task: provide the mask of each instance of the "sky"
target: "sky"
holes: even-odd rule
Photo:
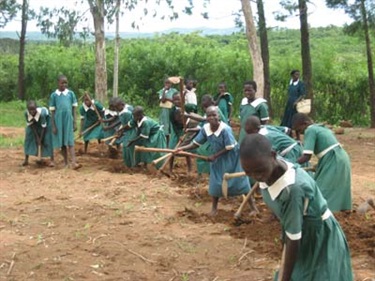
[[[241,0],[211,0],[205,9],[202,0],[194,0],[195,7],[191,16],[186,15],[181,12],[187,0],[174,0],[175,9],[179,14],[179,18],[173,21],[160,19],[161,16],[169,11],[166,5],[157,5],[151,0],[146,5],[145,0],[140,0],[138,5],[134,11],[124,11],[124,15],[120,18],[120,32],[160,32],[173,28],[215,28],[222,29],[235,27],[234,19],[235,19],[234,13],[241,9]],[[308,21],[311,27],[322,27],[331,25],[340,26],[351,21],[349,17],[341,10],[333,10],[325,7],[325,0],[313,0],[314,5],[310,4],[308,7],[309,12]],[[83,11],[87,11],[87,15],[89,19],[85,24],[81,24],[79,29],[88,26],[93,31],[92,18],[88,9],[88,5],[86,1],[74,0],[56,1],[58,0],[29,0],[30,7],[38,11],[40,7],[58,8],[62,6],[72,9]],[[275,20],[274,12],[280,11],[279,0],[264,0],[267,27],[277,27],[284,28],[299,29],[299,20],[298,16],[289,17],[285,22],[280,22]],[[18,17],[0,31],[19,31],[21,27],[21,23]],[[35,22],[28,22],[28,31],[40,31]],[[110,25],[106,25],[106,32],[115,32],[115,24]],[[131,27],[133,20],[138,23],[139,29],[137,30]],[[207,12],[210,19],[204,19],[201,15],[202,12]],[[148,16],[143,16],[143,11],[146,7],[149,12]],[[252,2],[253,14],[256,15],[256,5]],[[154,18],[152,16],[154,9],[158,15]],[[17,0],[19,3],[23,0]]]

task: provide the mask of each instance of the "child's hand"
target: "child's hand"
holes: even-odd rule
[[[57,135],[55,134],[57,134],[57,129],[54,125],[52,129],[53,134]]]
[[[212,162],[216,160],[216,157],[212,155],[210,157],[209,155],[207,161],[210,162]]]

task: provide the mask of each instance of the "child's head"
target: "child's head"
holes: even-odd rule
[[[84,103],[87,107],[91,107],[92,103],[92,102],[89,96],[85,93],[85,95],[83,97],[83,101]]]
[[[247,134],[254,134],[259,132],[261,125],[260,119],[256,116],[251,116],[247,118],[245,125],[245,130]]]
[[[240,146],[240,158],[242,167],[248,176],[259,182],[266,182],[270,178],[275,167],[277,165],[276,154],[272,149],[271,144],[267,138],[260,134],[250,134],[245,136]]]
[[[172,97],[172,99],[174,106],[179,107],[181,107],[181,99],[180,92],[175,92]]]
[[[172,84],[170,80],[167,78],[164,80],[164,88],[168,90],[169,89],[170,89]]]
[[[210,106],[214,105],[214,101],[212,96],[208,94],[204,94],[206,95],[203,95],[201,99],[201,104],[202,108],[206,113],[207,108]]]
[[[173,119],[174,117],[174,122],[181,125],[183,124],[183,117],[181,109],[176,109],[174,112]]]
[[[308,115],[301,113],[297,113],[293,115],[292,122],[292,130],[293,128],[296,132],[303,133],[307,127],[313,123],[313,122]]]
[[[222,83],[219,83],[218,87],[219,93],[225,93],[227,90],[227,86],[225,82],[220,82]]]
[[[210,126],[212,130],[212,127],[218,127],[218,126],[220,122],[220,116],[218,112],[218,108],[215,106],[209,106],[206,110],[206,118],[207,122],[211,125]]]
[[[116,111],[120,112],[124,109],[125,105],[125,102],[120,98],[114,98],[114,107]]]
[[[133,113],[133,118],[134,120],[139,122],[144,116],[144,114],[143,107],[139,106],[136,106],[134,109],[132,115]]]
[[[109,101],[108,106],[109,110],[114,111],[116,111],[116,97],[113,97],[109,99]]]
[[[33,100],[31,100],[27,102],[27,109],[29,113],[31,116],[35,116],[37,112],[37,105],[35,101]]]
[[[189,79],[185,80],[185,86],[187,90],[190,90],[194,88],[194,81],[192,79]]]
[[[59,75],[57,80],[58,84],[58,88],[60,91],[64,91],[68,86],[68,81],[66,76],[64,75]]]
[[[255,98],[255,94],[257,90],[257,85],[255,81],[246,81],[243,86],[244,96],[251,100],[253,100]]]
[[[291,75],[291,79],[294,81],[297,81],[299,79],[300,75],[300,71],[296,69],[294,70],[292,70],[290,74]]]

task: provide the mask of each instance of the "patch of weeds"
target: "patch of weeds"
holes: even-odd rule
[[[147,197],[145,193],[143,193],[142,192],[141,197],[140,199],[142,203],[146,203],[147,201]]]
[[[0,147],[3,148],[19,147],[23,146],[24,142],[24,136],[5,137],[4,137],[0,135]]]
[[[192,244],[188,242],[183,241],[180,241],[176,242],[178,247],[182,250],[187,253],[196,253],[196,247]]]
[[[189,274],[187,273],[182,273],[181,277],[181,281],[189,281],[190,279]]]
[[[197,208],[200,208],[198,207],[202,206],[203,203],[201,202],[197,202],[193,205]]]
[[[228,260],[230,264],[235,264],[237,261],[237,259],[235,255],[230,255],[232,256],[229,256]]]

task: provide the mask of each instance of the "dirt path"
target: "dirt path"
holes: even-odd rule
[[[238,226],[233,224],[232,216],[240,204],[239,197],[221,202],[219,216],[214,221],[205,215],[210,209],[210,198],[207,194],[207,178],[198,182],[196,176],[188,179],[184,171],[182,160],[179,164],[179,178],[171,179],[140,170],[131,171],[123,167],[121,161],[106,158],[97,146],[91,146],[91,154],[77,157],[84,167],[78,172],[63,168],[61,155],[57,155],[57,168],[37,167],[33,157],[30,166],[25,168],[19,166],[23,158],[22,148],[0,150],[0,280],[169,280],[180,281],[205,280],[209,281],[238,280],[271,280],[280,258],[280,228],[276,221],[266,222],[259,220],[252,220],[245,214],[245,223]],[[375,130],[347,129],[346,134],[337,136],[351,156],[353,169],[353,192],[355,207],[368,197],[375,198]],[[375,279],[375,210],[363,215],[356,213],[337,215],[350,245],[356,281]],[[0,134],[22,134],[22,130],[12,130],[8,128],[0,128]],[[259,200],[258,205],[263,211],[263,219],[268,218],[269,212]]]

